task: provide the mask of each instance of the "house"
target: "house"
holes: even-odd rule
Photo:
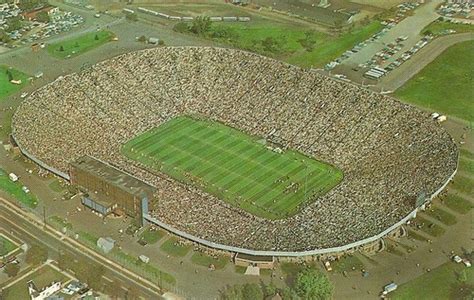
[[[31,280],[27,282],[29,292],[31,300],[44,300],[48,298],[55,293],[61,289],[61,282],[53,282],[49,285],[40,290],[39,291],[32,280]]]

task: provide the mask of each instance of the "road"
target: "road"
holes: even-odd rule
[[[399,67],[390,72],[384,77],[380,81],[376,86],[378,89],[382,89],[386,91],[394,91],[402,86],[443,52],[448,48],[458,43],[465,41],[474,40],[474,35],[471,33],[462,33],[460,34],[450,35],[437,38],[428,44],[414,55],[414,56]]]
[[[42,227],[31,222],[20,216],[7,206],[2,203],[0,206],[0,227],[12,232],[18,238],[29,244],[33,243],[40,244],[46,247],[51,257],[57,258],[60,251],[69,253],[74,257],[85,260],[96,265],[102,265],[106,268],[106,272],[105,276],[108,280],[112,280],[121,283],[122,287],[134,287],[147,299],[161,299],[160,294],[157,290],[136,281],[128,274],[124,274],[123,269],[107,263],[104,259],[100,259],[96,257],[92,257],[78,247],[55,235],[50,234],[44,231]],[[7,201],[2,199],[2,201]]]

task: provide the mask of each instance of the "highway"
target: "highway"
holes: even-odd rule
[[[48,249],[49,255],[52,259],[56,259],[60,252],[67,253],[78,259],[83,259],[95,265],[103,265],[107,271],[104,276],[107,281],[112,281],[119,282],[125,292],[126,288],[133,287],[140,292],[141,296],[147,299],[163,299],[159,291],[156,287],[139,282],[129,275],[124,273],[123,268],[110,264],[104,259],[102,260],[91,256],[60,237],[51,234],[46,232],[39,226],[19,215],[8,206],[0,203],[0,227],[4,228],[6,231],[11,232],[16,237],[28,244],[36,243],[44,246]]]

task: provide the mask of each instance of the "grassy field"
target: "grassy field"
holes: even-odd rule
[[[4,237],[5,236],[0,235],[0,256],[3,256],[9,253],[17,248],[17,246],[9,240]]]
[[[282,218],[295,214],[301,206],[314,197],[322,195],[331,189],[342,180],[342,172],[331,166],[309,158],[292,151],[287,151],[282,154],[269,150],[255,139],[239,131],[216,122],[194,120],[188,117],[179,117],[133,139],[124,145],[123,152],[126,156],[139,161],[151,168],[162,171],[179,180],[197,186],[231,204],[259,216],[272,219]]]
[[[390,298],[400,300],[410,300],[414,299],[421,300],[429,300],[434,299],[438,300],[459,299],[470,299],[468,294],[462,294],[461,286],[465,292],[467,290],[467,286],[470,282],[470,289],[472,292],[472,282],[474,282],[474,268],[465,268],[463,264],[456,264],[452,262],[448,262],[435,269],[407,283],[400,285],[396,291],[390,293]]]
[[[474,75],[474,41],[467,41],[455,45],[449,48],[404,85],[403,87],[396,91],[396,96],[403,100],[426,108],[435,111],[460,118],[470,122],[474,121],[474,105],[472,97],[474,93],[474,86],[471,81]]]
[[[191,250],[192,246],[193,245],[182,245],[178,243],[178,239],[174,237],[171,237],[162,244],[160,248],[162,250],[170,255],[177,257],[184,257]]]
[[[445,21],[442,21],[436,20],[424,28],[421,32],[425,34],[442,35],[446,35],[448,30],[455,30],[457,34],[458,33],[470,32],[474,32],[474,26],[466,24],[457,24]]]
[[[438,225],[426,219],[419,216],[417,216],[416,220],[417,220],[417,222],[425,225],[420,229],[424,232],[434,237],[437,237],[445,233],[445,229]]]
[[[474,209],[474,205],[467,200],[458,196],[454,195],[448,194],[446,198],[443,199],[443,204],[454,211],[455,211],[461,214],[465,214],[469,212],[473,207]]]
[[[350,272],[354,270],[359,271],[364,268],[363,264],[357,256],[353,255],[347,255],[331,263],[332,266],[335,272]]]
[[[447,225],[453,225],[457,223],[456,217],[453,215],[447,212],[446,211],[436,207],[431,207],[426,213],[433,218],[438,220],[444,224]]]
[[[13,285],[6,289],[6,295],[5,300],[31,299],[28,292],[27,283],[29,280],[33,280],[37,287],[41,288],[49,284],[54,281],[60,281],[64,283],[68,278],[62,274],[49,266],[44,266],[33,273],[27,276]]]
[[[321,67],[330,61],[338,57],[347,50],[368,38],[375,33],[381,30],[383,26],[377,21],[364,26],[358,26],[349,32],[336,36],[331,35],[313,30],[293,24],[276,22],[265,20],[255,20],[250,23],[213,23],[209,31],[204,34],[204,37],[242,49],[273,57],[303,67]]]
[[[57,193],[62,193],[65,189],[66,188],[62,185],[61,184],[59,180],[55,179],[55,180],[51,182],[48,186],[50,187],[50,189]]]
[[[55,57],[63,59],[76,56],[91,50],[112,40],[114,36],[112,32],[103,30],[102,31],[86,33],[86,34],[63,41],[55,43],[48,44],[47,49],[48,53]]]
[[[159,230],[153,230],[150,228],[148,228],[141,234],[140,239],[141,239],[145,241],[149,244],[154,244],[159,241],[162,237],[166,235],[163,231]]]
[[[0,169],[0,189],[8,194],[26,206],[30,208],[34,208],[37,206],[38,202],[37,198],[31,193],[25,193],[22,189],[22,184],[18,182],[13,182],[9,179],[8,174],[4,170]]]
[[[195,264],[200,265],[205,267],[209,267],[212,263],[214,266],[216,270],[223,269],[229,261],[229,257],[223,256],[218,256],[217,258],[213,257],[210,256],[200,252],[196,252],[191,256],[191,261]]]
[[[22,89],[28,82],[28,75],[15,69],[2,65],[0,65],[0,101],[10,95]],[[14,80],[21,80],[21,84],[14,84],[10,82],[7,74],[7,70],[10,70]]]

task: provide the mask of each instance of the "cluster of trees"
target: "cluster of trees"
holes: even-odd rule
[[[27,250],[25,258],[26,263],[35,266],[41,265],[43,263],[48,259],[48,250],[38,245],[34,244]],[[4,273],[9,277],[15,277],[18,273],[20,269],[20,263],[8,263],[4,268]],[[7,74],[12,74],[8,72],[9,70],[7,70]]]
[[[333,286],[325,274],[318,270],[313,268],[305,268],[298,273],[294,282],[286,288],[280,289],[273,284],[266,285],[262,282],[259,284],[252,284],[250,283],[242,285],[227,286],[221,293],[221,300],[257,300],[264,299],[275,296],[277,293],[285,300],[321,300],[330,299],[333,291]]]

